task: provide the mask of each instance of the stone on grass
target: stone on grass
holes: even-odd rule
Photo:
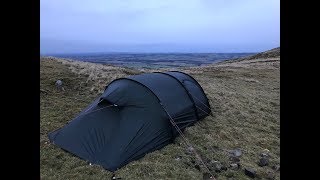
[[[194,148],[190,146],[186,149],[186,154],[191,155],[194,153]]]
[[[256,171],[254,169],[250,168],[246,168],[244,169],[245,175],[246,175],[252,178],[256,177]]]
[[[180,161],[182,158],[182,156],[178,155],[175,157],[175,160]]]
[[[262,153],[261,152],[260,157],[264,157],[268,158],[269,156],[270,155],[266,153]]]
[[[264,167],[262,166],[267,166],[269,163],[269,159],[265,157],[264,157],[260,158],[260,159],[258,163],[259,166]]]
[[[57,89],[59,90],[63,90],[64,92],[63,82],[61,80],[57,80],[55,84]]]
[[[238,170],[239,168],[238,164],[234,163],[231,163],[230,165],[230,169],[234,170]]]
[[[56,83],[57,86],[62,86],[62,84],[63,84],[61,80],[57,80]]]
[[[240,157],[242,155],[242,151],[238,148],[233,150],[232,149],[231,154],[236,157]]]

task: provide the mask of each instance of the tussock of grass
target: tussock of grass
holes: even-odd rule
[[[228,150],[240,148],[244,154],[240,157],[242,169],[237,171],[229,169],[220,173],[215,173],[216,179],[247,179],[243,171],[243,167],[251,167],[257,170],[259,179],[265,179],[269,171],[274,172],[279,180],[280,172],[275,172],[271,167],[280,163],[280,78],[280,60],[278,59],[269,64],[261,60],[251,60],[236,62],[221,63],[205,67],[189,68],[182,68],[181,70],[191,75],[200,83],[208,97],[213,111],[213,117],[209,116],[195,125],[186,129],[185,134],[202,156],[206,159],[219,161],[223,164],[230,164]],[[40,71],[41,79],[41,97],[40,108],[41,112],[40,119],[40,149],[41,179],[110,179],[111,173],[98,166],[90,166],[84,161],[48,143],[47,133],[63,126],[98,96],[104,89],[106,85],[114,79],[144,72],[149,72],[149,70],[134,70],[125,68],[64,60],[52,58],[41,58],[41,67]],[[125,179],[201,179],[205,169],[197,170],[194,165],[198,161],[191,155],[187,154],[182,140],[179,136],[174,143],[147,155],[141,159],[130,163],[116,172],[116,176]],[[265,149],[270,150],[270,165],[263,167],[258,167],[259,154]],[[61,92],[55,89],[55,81],[59,79],[63,80],[66,90]],[[176,160],[176,156],[181,156],[181,160]]]

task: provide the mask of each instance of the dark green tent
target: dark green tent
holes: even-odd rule
[[[49,133],[49,138],[52,143],[73,154],[94,164],[98,164],[109,170],[114,171],[119,168],[132,161],[140,158],[146,154],[155,150],[159,149],[172,142],[174,138],[178,135],[177,129],[173,126],[172,121],[182,130],[211,113],[208,100],[203,90],[194,78],[184,73],[175,71],[162,73],[149,73],[131,76],[114,80],[107,86],[103,94],[98,98],[69,123],[60,129],[53,132]]]

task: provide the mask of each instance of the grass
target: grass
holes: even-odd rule
[[[266,179],[269,172],[274,173],[276,179],[280,179],[280,172],[275,172],[271,167],[280,163],[280,59],[268,63],[264,59],[257,61],[251,60],[234,63],[230,62],[198,68],[185,68],[180,70],[193,76],[201,85],[209,98],[214,117],[209,116],[195,125],[186,129],[184,133],[204,158],[218,161],[226,165],[230,164],[227,151],[237,148],[241,149],[243,153],[240,159],[242,170],[229,170],[218,173],[214,172],[217,179],[249,179],[243,172],[243,167],[251,167],[257,170],[258,177],[255,179]],[[144,72],[148,72],[151,70],[135,70],[124,68],[61,60],[53,58],[41,58],[40,62],[41,66],[40,73],[41,79],[40,126],[40,151],[41,179],[110,179],[112,173],[98,166],[91,166],[84,161],[48,143],[47,133],[63,126],[97,97],[108,83],[114,79]],[[197,162],[193,156],[186,153],[186,149],[181,138],[179,136],[173,143],[160,150],[148,154],[141,159],[130,163],[117,171],[116,176],[125,179],[201,179],[205,171],[204,167],[199,170],[194,166]],[[269,149],[271,158],[269,165],[265,167],[258,167],[259,154],[265,149]],[[65,91],[61,92],[55,89],[55,82],[60,79],[65,83]],[[181,160],[176,160],[176,156],[181,156]]]

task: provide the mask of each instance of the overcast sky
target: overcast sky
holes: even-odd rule
[[[53,53],[109,52],[258,52],[280,46],[280,0],[41,0],[40,19],[40,41],[42,54]]]

